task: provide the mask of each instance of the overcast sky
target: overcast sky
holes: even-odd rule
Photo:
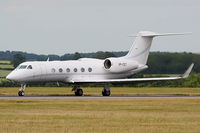
[[[57,54],[61,55],[65,53],[84,52],[109,51],[123,51],[128,50],[131,46],[133,38],[127,36],[131,34],[135,34],[141,30],[145,30],[159,32],[191,32],[194,34],[182,36],[178,36],[158,37],[154,39],[151,51],[190,52],[200,53],[200,0],[0,0],[0,51],[9,50],[16,50],[41,54]]]

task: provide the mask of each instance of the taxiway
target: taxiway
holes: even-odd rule
[[[17,96],[0,96],[0,100],[93,100],[98,99],[96,100],[103,99],[165,99],[172,98],[170,99],[177,98],[198,98],[199,100],[200,96],[187,96],[171,95],[163,95],[165,96],[160,95],[156,95],[154,96],[111,96],[107,97],[99,96],[80,96],[82,97],[74,96],[25,96],[21,97]]]

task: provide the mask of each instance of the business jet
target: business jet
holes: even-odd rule
[[[57,82],[57,83],[61,82],[73,85],[72,91],[74,91],[76,96],[83,96],[83,90],[79,87],[84,84],[103,84],[104,86],[102,93],[103,96],[110,96],[111,94],[109,84],[116,83],[130,83],[143,82],[158,81],[175,80],[184,79],[188,77],[194,65],[193,62],[189,67],[183,75],[175,77],[169,77],[147,78],[126,78],[144,70],[148,68],[147,63],[148,58],[151,45],[153,38],[157,36],[178,35],[187,34],[185,33],[169,33],[161,34],[153,32],[147,31],[141,31],[135,36],[135,40],[132,45],[131,49],[129,51],[126,56],[115,58],[116,57],[111,57],[104,60],[89,58],[82,58],[78,60],[60,61],[37,61],[25,62],[21,64],[6,77],[6,79],[16,82],[20,83],[21,87],[18,93],[19,96],[25,96],[25,91],[26,85],[35,82]]]

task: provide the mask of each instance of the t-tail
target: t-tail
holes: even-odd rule
[[[133,43],[131,48],[126,56],[123,57],[129,59],[136,61],[140,64],[146,65],[144,64],[146,64],[148,59],[149,53],[151,46],[153,38],[157,36],[164,36],[175,35],[179,35],[190,34],[188,33],[163,33],[163,34],[147,31],[141,31],[135,36],[133,37],[136,37]]]

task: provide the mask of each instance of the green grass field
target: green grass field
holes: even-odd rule
[[[5,133],[22,133],[26,132],[33,133],[53,133],[57,132],[62,133],[103,133],[119,133],[123,132],[128,133],[172,133],[198,133],[200,130],[200,99],[188,98],[166,98],[164,99],[132,99],[88,100],[0,100],[0,132]],[[200,95],[200,88],[142,88],[120,87],[112,87],[111,89],[113,95],[165,95],[171,94],[182,95]],[[58,95],[63,96],[74,95],[70,88],[60,87],[27,87],[26,91],[26,95]],[[101,95],[102,87],[82,87],[86,95]],[[8,88],[0,87],[0,95],[17,95],[18,89],[17,87],[6,87]]]
[[[12,71],[10,70],[1,70],[4,69],[13,69],[13,65],[10,64],[10,61],[4,61],[0,60],[0,77],[5,77]]]
[[[9,70],[0,70],[0,77],[5,77],[12,71]]]
[[[4,65],[6,64],[0,64],[0,68],[6,68],[13,69],[13,65],[8,64]]]
[[[0,132],[5,133],[25,133],[23,132],[33,133],[101,133],[148,133],[199,133],[200,129],[200,99],[180,99],[177,98],[173,99],[140,99],[106,100],[40,100],[36,101],[32,100],[0,100]]]
[[[141,88],[123,87],[111,87],[111,91],[112,95],[188,95],[192,96],[193,95],[200,95],[200,88]],[[72,92],[70,87],[31,87],[27,87],[25,93],[26,91],[26,95],[61,95],[65,96],[70,95],[74,95],[74,93]],[[83,87],[84,95],[101,95],[102,87]],[[17,95],[18,91],[19,88],[15,87],[0,87],[0,95]]]
[[[10,64],[11,62],[12,61],[4,60],[0,60],[0,63],[6,64]]]

